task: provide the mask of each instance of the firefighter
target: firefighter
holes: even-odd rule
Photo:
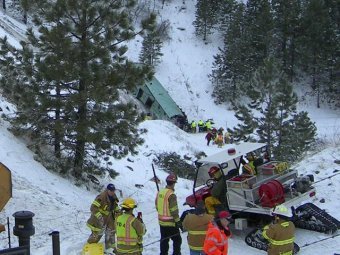
[[[91,215],[87,222],[87,226],[91,229],[92,232],[87,241],[89,243],[98,243],[103,235],[105,234],[105,249],[109,251],[113,250],[115,247],[115,226],[114,222],[116,214],[120,212],[118,204],[119,201],[115,193],[116,188],[115,188],[114,184],[110,183],[103,192],[99,194],[91,204]]]
[[[227,130],[224,134],[224,143],[227,144],[231,144],[231,135]]]
[[[197,124],[198,126],[199,133],[200,132],[204,132],[204,122],[200,119]]]
[[[218,132],[218,133],[215,139],[215,144],[219,145],[218,146],[218,148],[222,148],[222,147],[224,143],[224,139],[223,134],[222,132]]]
[[[206,237],[204,243],[203,250],[205,255],[228,255],[228,240],[231,235],[231,232],[229,228],[229,224],[232,220],[231,215],[228,211],[220,211],[214,220],[209,223],[207,232]]]
[[[209,169],[208,173],[210,177],[214,179],[215,182],[212,187],[211,192],[211,196],[210,196],[205,199],[205,203],[207,210],[209,214],[215,215],[216,211],[223,210],[225,209],[226,205],[226,183],[222,170],[220,170],[218,166],[214,166]]]
[[[207,146],[209,146],[210,142],[213,138],[213,135],[211,131],[208,131],[205,137],[205,138],[207,141]]]
[[[212,124],[210,120],[210,119],[206,121],[204,125],[205,130],[208,131],[212,130]]]
[[[242,156],[241,161],[242,165],[243,163],[242,172],[249,175],[256,175],[256,169],[254,164],[255,156],[251,154],[249,154],[246,156],[247,162]]]
[[[213,220],[213,216],[206,213],[204,202],[201,200],[197,202],[197,204],[194,213],[188,213],[185,217],[183,221],[183,229],[188,231],[188,235],[187,239],[190,250],[190,255],[203,255],[203,246],[208,226],[209,222]]]
[[[126,198],[121,205],[123,213],[117,217],[116,222],[117,243],[116,254],[119,255],[141,255],[143,248],[143,237],[146,232],[146,229],[142,219],[133,215],[133,211],[137,206],[135,200],[131,198]]]
[[[173,255],[181,255],[181,245],[182,241],[180,233],[180,229],[182,229],[182,225],[179,217],[179,213],[177,201],[177,198],[174,192],[174,188],[177,181],[177,176],[172,173],[167,176],[166,181],[167,184],[165,188],[160,190],[157,194],[155,202],[158,215],[158,219],[160,227],[161,238],[160,245],[160,255],[168,255],[169,245],[169,239],[173,240]]]
[[[283,205],[277,205],[272,211],[272,216],[274,216],[274,221],[272,224],[265,226],[262,234],[264,238],[268,240],[269,244],[267,252],[268,255],[293,255],[295,226],[289,219],[293,216],[292,210]]]
[[[192,133],[196,133],[197,123],[193,120],[190,125]]]

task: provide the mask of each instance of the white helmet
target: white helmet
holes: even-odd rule
[[[271,210],[271,214],[274,216],[275,215],[279,215],[284,216],[290,218],[293,216],[292,210],[287,208],[285,205],[279,205],[277,206]]]

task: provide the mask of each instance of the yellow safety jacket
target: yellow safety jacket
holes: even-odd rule
[[[205,124],[205,128],[206,126],[207,130],[211,130],[212,129],[212,125],[210,121],[207,121]]]
[[[156,198],[156,208],[158,213],[158,217],[159,223],[162,226],[173,226],[173,228],[176,224],[175,223],[179,221],[178,208],[176,195],[175,195],[173,190],[168,188],[163,188],[165,189],[160,190],[157,195]]]
[[[142,237],[145,233],[145,228],[143,223],[137,219],[131,214],[125,213],[117,217],[116,222],[117,247],[117,253],[126,253],[130,254],[135,253],[141,253],[143,249],[142,242]]]
[[[255,167],[253,163],[253,161],[249,161],[249,163],[245,164],[243,167],[246,173],[247,174],[252,175],[256,175]]]
[[[262,232],[263,237],[269,241],[269,246],[267,251],[269,255],[292,255],[294,247],[294,237],[295,227],[292,222],[283,220],[284,219],[279,219],[277,223],[269,225],[265,227],[263,233]]]

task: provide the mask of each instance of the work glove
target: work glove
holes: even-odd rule
[[[182,232],[183,230],[183,226],[181,221],[179,221],[175,223],[175,227],[181,230]]]

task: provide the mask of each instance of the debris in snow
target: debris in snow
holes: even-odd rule
[[[91,174],[87,174],[87,179],[88,177],[91,181],[92,182],[98,185],[100,184],[99,180],[93,175]]]
[[[134,169],[132,167],[128,166],[126,166],[129,170],[134,171]]]

